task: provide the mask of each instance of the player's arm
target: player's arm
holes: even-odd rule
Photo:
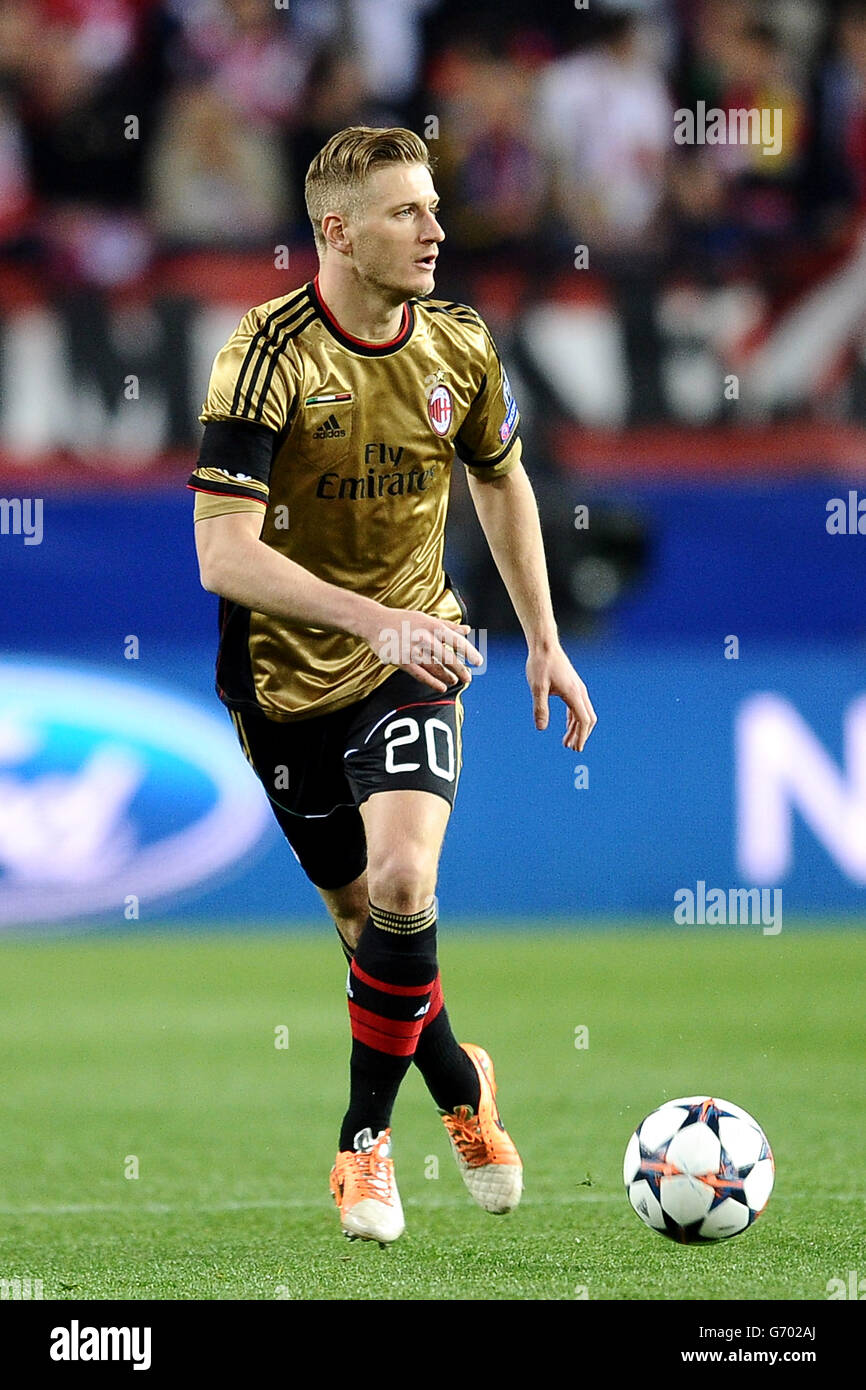
[[[557,695],[564,700],[568,711],[564,747],[581,752],[597,720],[584,684],[561,647],[554,618],[538,511],[534,493],[521,462],[505,474],[487,479],[467,472],[470,494],[493,557],[524,632],[528,648],[526,675],[533,696],[535,727],[545,730],[549,717],[549,695]]]
[[[372,599],[326,582],[260,540],[264,510],[259,508],[200,518],[194,528],[202,587],[248,609],[307,626],[350,634],[363,640],[385,665],[398,665],[440,693],[456,680],[469,681],[468,665],[482,665],[483,657],[465,637],[468,627],[419,612],[389,608]],[[399,655],[406,659],[394,662],[394,631],[400,640]]]

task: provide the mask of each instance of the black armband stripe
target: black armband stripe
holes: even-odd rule
[[[206,423],[196,468],[218,469],[230,475],[245,474],[265,485],[269,485],[276,433],[267,427],[243,420],[214,420]]]
[[[256,501],[267,507],[267,498],[261,493],[234,481],[219,482],[213,479],[201,480],[193,473],[186,484],[190,490],[216,496],[223,496]]]
[[[497,454],[490,458],[478,459],[462,446],[458,435],[455,440],[455,450],[462,463],[479,468],[490,468],[495,466],[504,459],[511,450],[519,437],[519,424],[514,430],[505,447]]]

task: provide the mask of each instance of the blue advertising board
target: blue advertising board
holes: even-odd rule
[[[646,516],[652,539],[647,573],[608,615],[601,640],[565,642],[591,693],[600,721],[583,756],[563,750],[564,710],[554,699],[550,729],[535,731],[520,641],[488,635],[487,666],[465,697],[464,772],[442,859],[439,894],[443,915],[468,921],[605,917],[626,923],[642,913],[672,920],[683,895],[691,893],[697,915],[709,892],[781,891],[785,914],[866,914],[866,662],[863,655],[866,535],[827,530],[827,498],[846,487],[814,479],[779,487],[646,485],[619,492]],[[37,544],[9,530],[0,539],[0,929],[134,928],[136,923],[243,924],[323,921],[323,908],[270,819],[266,800],[212,691],[217,601],[198,584],[189,496],[180,477],[176,489],[45,498]],[[483,628],[484,596],[466,591],[472,622]]]
[[[678,891],[780,888],[786,914],[866,913],[866,678],[860,652],[763,649],[726,658],[721,640],[715,649],[582,650],[569,644],[590,689],[600,722],[581,756],[563,749],[564,709],[555,699],[548,731],[535,730],[520,643],[489,640],[486,668],[465,695],[464,772],[442,859],[439,895],[443,917],[468,920],[550,919],[605,914],[626,923],[638,913],[674,919]],[[260,786],[243,759],[226,712],[207,694],[212,653],[200,645],[115,669],[89,661],[36,657],[0,661],[0,924],[37,930],[84,923],[121,929],[173,920],[215,925],[324,921],[323,908],[273,824]]]

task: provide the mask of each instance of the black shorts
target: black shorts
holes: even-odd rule
[[[441,796],[453,806],[462,763],[463,683],[440,693],[399,669],[366,697],[335,712],[300,721],[279,722],[256,710],[229,711],[244,752],[264,787],[276,818],[307,877],[319,888],[337,889],[357,879],[367,864],[366,840],[359,806],[373,793],[388,790],[424,790]]]

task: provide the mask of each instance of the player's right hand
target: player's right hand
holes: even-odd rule
[[[377,619],[364,634],[364,639],[383,665],[393,665],[406,671],[422,683],[441,693],[456,683],[468,683],[471,679],[471,667],[483,665],[484,657],[465,636],[472,630],[469,626],[417,611],[394,609],[381,606]]]

